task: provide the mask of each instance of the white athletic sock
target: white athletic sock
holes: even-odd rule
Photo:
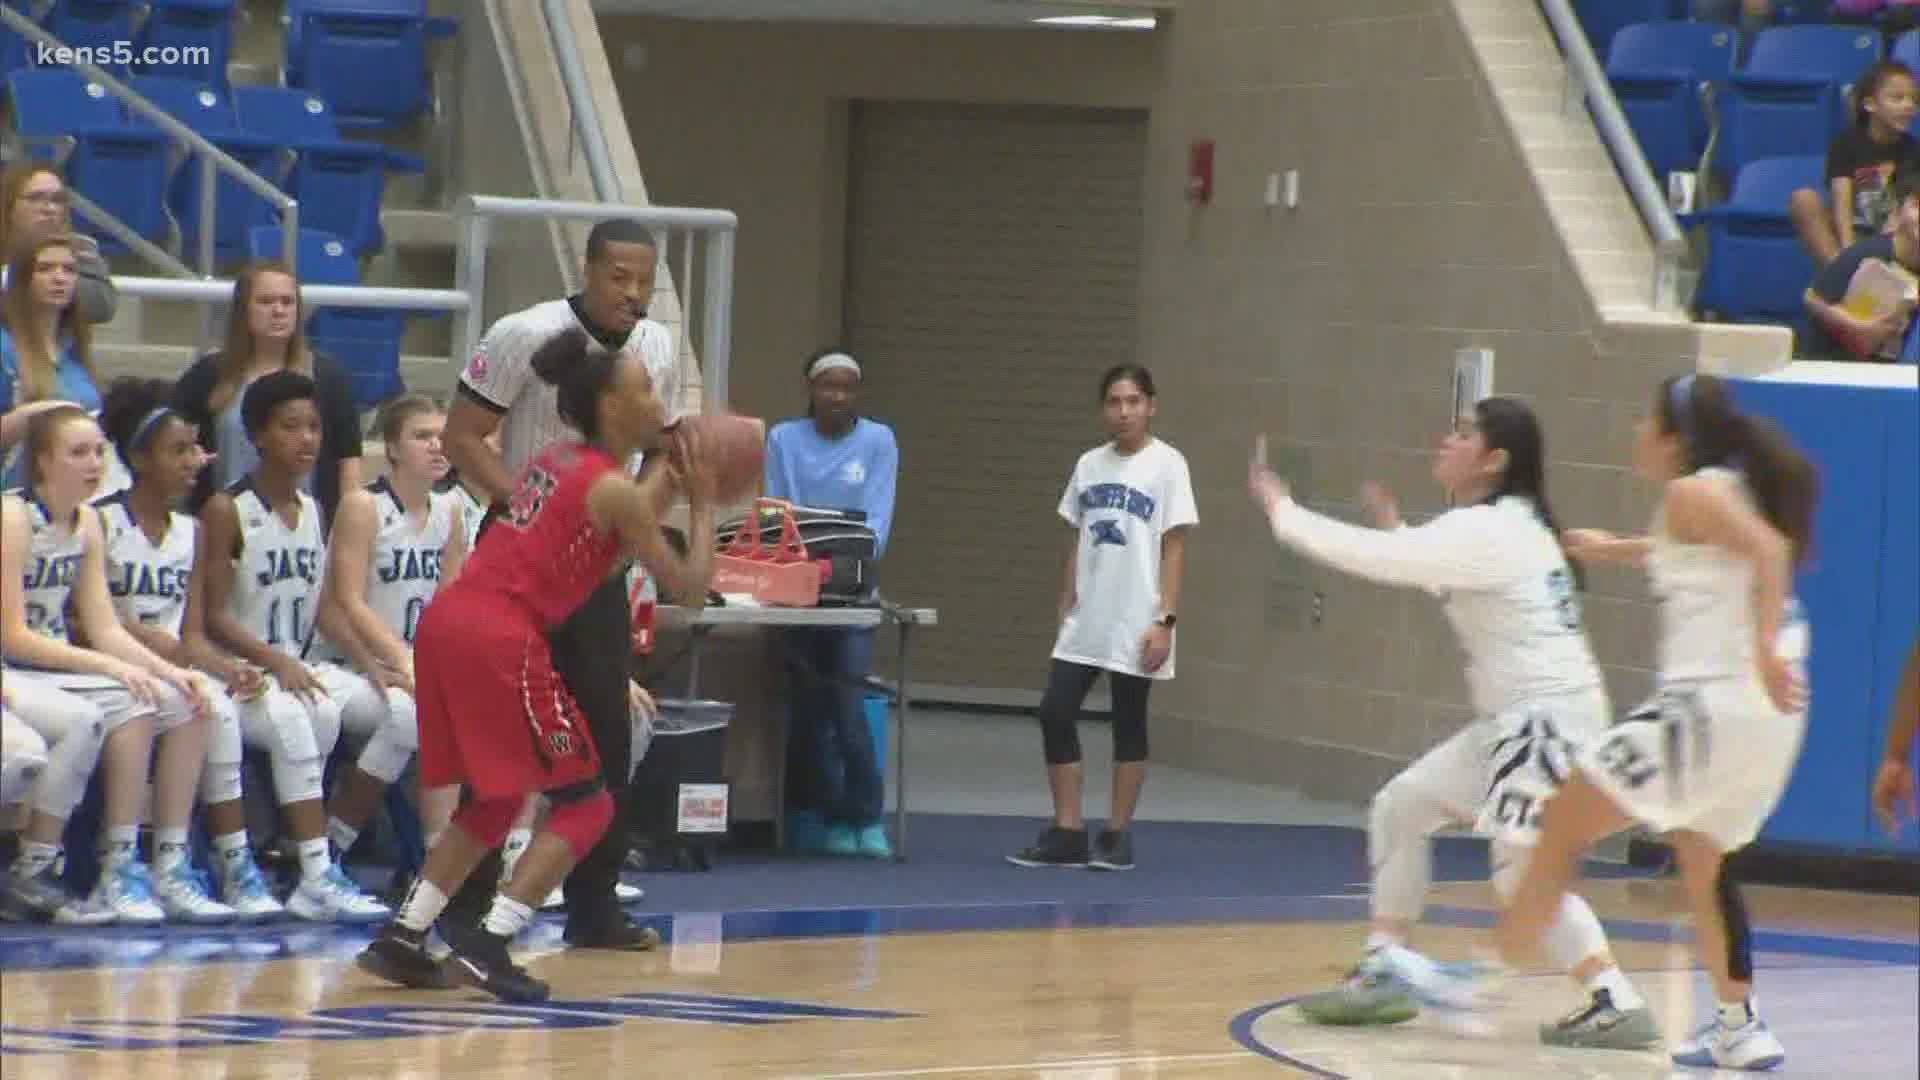
[[[212,843],[216,855],[215,863],[223,883],[230,881],[239,867],[252,859],[248,834],[244,829],[235,832],[214,837]]]
[[[519,859],[530,845],[533,835],[533,829],[513,829],[508,834],[502,848],[502,868],[499,880],[503,885],[510,880],[514,869]]]
[[[354,845],[360,833],[360,829],[349,825],[337,818],[329,816],[326,828],[327,836],[333,847],[344,856]]]
[[[14,873],[23,878],[30,878],[55,862],[61,854],[61,847],[57,844],[51,844],[33,841],[25,841],[21,845],[12,869]]]
[[[414,882],[396,919],[402,927],[424,934],[444,910],[448,902],[448,898],[441,889],[424,877],[417,877]]]
[[[313,880],[326,875],[333,866],[333,862],[327,838],[323,836],[298,842],[297,848],[303,880]]]
[[[157,872],[164,875],[188,860],[188,828],[165,828],[155,830],[155,850],[154,865]]]
[[[1730,1030],[1740,1028],[1751,1022],[1758,1013],[1753,1007],[1751,999],[1735,1002],[1719,1002],[1717,1010],[1717,1018],[1722,1027]]]
[[[1585,988],[1590,995],[1601,990],[1607,991],[1615,1008],[1626,1011],[1644,1007],[1645,1001],[1617,966],[1610,966],[1585,981]]]
[[[533,909],[501,893],[495,897],[491,908],[483,923],[483,929],[492,934],[510,939],[516,936],[533,918]]]
[[[111,869],[133,860],[136,854],[138,831],[138,826],[114,826],[103,829],[100,850],[102,869]]]

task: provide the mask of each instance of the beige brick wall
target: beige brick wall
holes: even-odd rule
[[[1388,482],[1408,507],[1438,509],[1441,497],[1427,475],[1426,455],[1447,422],[1452,351],[1470,345],[1495,349],[1498,390],[1530,398],[1547,426],[1555,507],[1566,522],[1626,529],[1643,524],[1650,505],[1626,472],[1630,424],[1662,374],[1689,369],[1698,350],[1695,328],[1602,325],[1473,56],[1450,0],[1353,3],[1212,0],[1183,7],[1169,31],[1166,84],[1154,110],[1149,151],[1141,355],[1161,376],[1161,431],[1190,456],[1202,505],[1183,608],[1181,678],[1156,693],[1156,757],[1234,774],[1288,780],[1326,797],[1361,799],[1388,772],[1450,732],[1466,717],[1462,661],[1433,600],[1293,565],[1279,555],[1243,490],[1245,452],[1255,431],[1277,439],[1310,498],[1349,502],[1364,479]],[[1591,631],[1618,708],[1647,687],[1651,612],[1636,576],[1598,573],[1585,600]],[[1194,210],[1183,196],[1188,143],[1217,140],[1213,205]],[[1261,206],[1266,174],[1299,168],[1303,203],[1296,211]],[[1302,573],[1307,587],[1277,595],[1325,598],[1318,624],[1300,612],[1269,610],[1274,581]]]

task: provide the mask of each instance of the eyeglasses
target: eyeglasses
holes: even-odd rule
[[[60,190],[51,192],[33,192],[23,193],[19,198],[23,201],[38,205],[46,205],[65,206],[70,203],[70,197],[67,191]]]

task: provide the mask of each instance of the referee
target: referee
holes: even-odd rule
[[[600,349],[633,353],[650,373],[657,396],[674,412],[677,361],[669,330],[645,318],[654,285],[657,254],[651,232],[633,221],[615,220],[596,223],[588,237],[581,293],[564,299],[544,302],[498,319],[487,331],[464,367],[443,435],[444,451],[457,472],[491,503],[485,521],[500,515],[515,489],[515,477],[525,463],[554,441],[580,437],[558,414],[556,389],[531,373],[534,350],[561,332],[582,329]],[[555,665],[586,718],[603,766],[605,785],[616,801],[616,823],[576,866],[563,884],[568,913],[564,940],[573,947],[646,950],[657,944],[659,936],[629,920],[614,896],[619,869],[626,855],[631,735],[628,690],[630,629],[623,573],[610,578],[551,638]],[[498,870],[477,870],[449,904],[445,922],[458,930],[477,924],[489,906]],[[497,455],[484,441],[498,430],[501,451]]]

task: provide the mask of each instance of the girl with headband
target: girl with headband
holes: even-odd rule
[[[864,681],[871,672],[873,633],[870,628],[795,628],[786,634],[804,670],[796,679],[788,751],[788,834],[796,851],[877,858],[891,857],[892,850],[883,824],[884,775],[866,719]],[[855,411],[863,372],[858,362],[843,349],[830,349],[811,356],[802,367],[808,395],[807,417],[777,424],[768,435],[764,466],[765,494],[806,506],[860,512],[876,537],[876,557],[885,553],[893,515],[899,454],[892,428]]]

